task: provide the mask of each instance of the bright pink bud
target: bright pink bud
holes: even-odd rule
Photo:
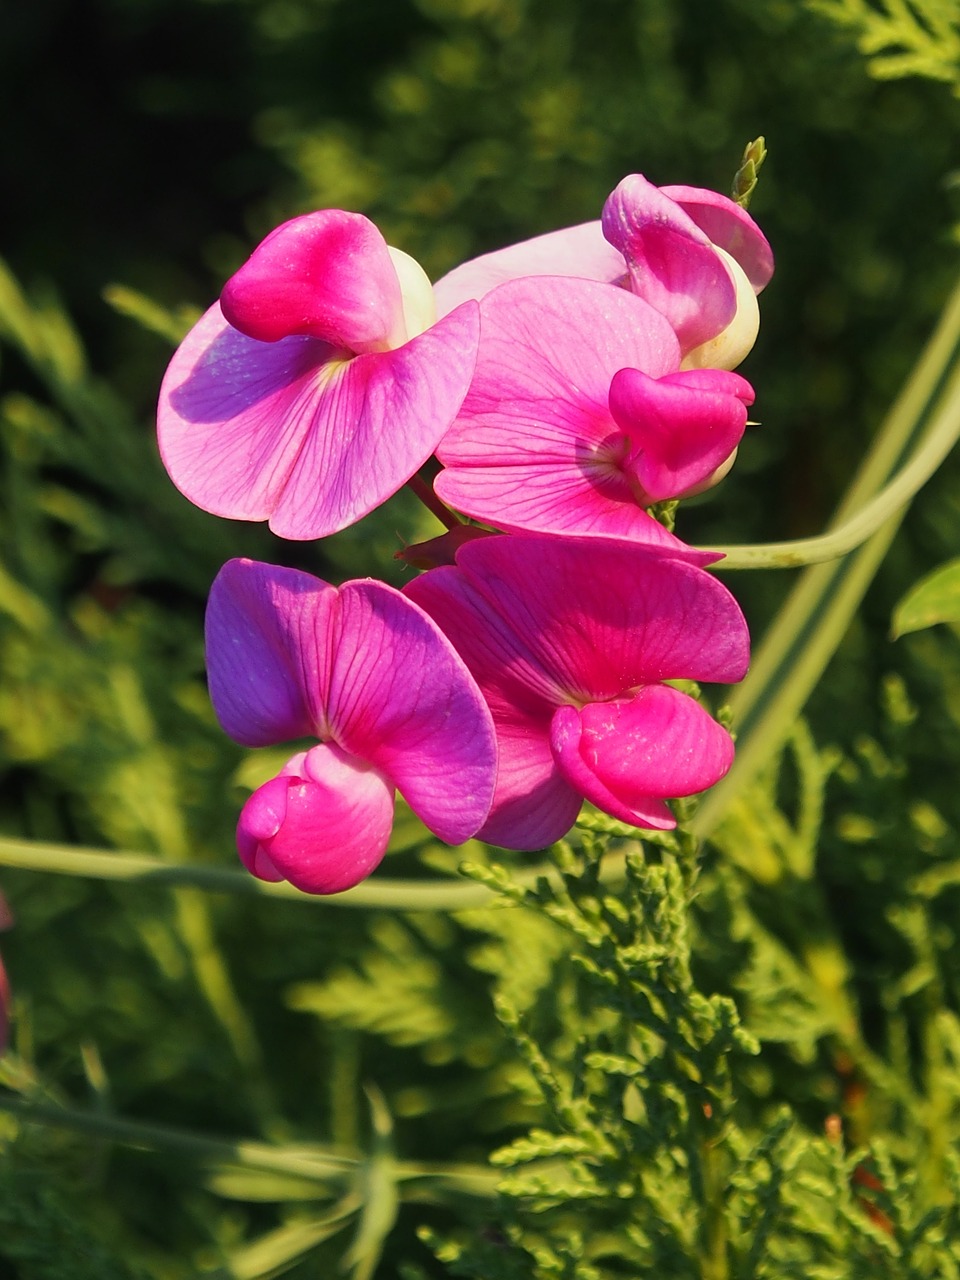
[[[286,879],[307,893],[333,894],[355,886],[375,869],[384,855],[391,832],[394,809],[393,787],[380,771],[328,742],[293,757],[279,774],[254,792],[243,807],[237,829],[238,852],[247,869],[259,878],[274,881]]]

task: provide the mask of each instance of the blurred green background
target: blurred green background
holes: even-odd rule
[[[282,544],[260,528],[232,525],[194,511],[170,487],[155,456],[152,407],[176,335],[271,226],[299,212],[331,205],[363,211],[435,276],[472,254],[594,216],[624,173],[727,190],[746,142],[763,133],[770,151],[751,208],[777,254],[777,274],[762,299],[762,336],[742,370],[758,390],[753,427],[724,486],[682,511],[678,532],[692,542],[776,540],[820,531],[930,330],[957,272],[960,101],[932,75],[877,79],[850,30],[794,0],[46,0],[2,12],[0,95],[3,99],[0,312],[0,826],[6,836],[160,853],[171,860],[233,865],[232,829],[242,790],[259,766],[221,736],[204,696],[201,629],[206,587],[225,558],[243,553],[336,575],[399,574],[391,553],[424,523],[405,499],[320,547]],[[375,1080],[395,1114],[400,1147],[425,1159],[480,1159],[500,1135],[530,1118],[488,1001],[517,959],[495,920],[401,917],[115,886],[6,870],[0,879],[17,921],[1,945],[17,998],[17,1058],[4,1083],[117,1113],[213,1131],[355,1142],[368,1125],[360,1084]],[[886,1043],[889,983],[913,962],[912,935],[896,924],[914,873],[951,851],[960,822],[960,657],[947,628],[889,643],[889,610],[917,576],[955,553],[960,539],[960,460],[952,458],[923,493],[808,710],[817,745],[835,744],[846,762],[829,789],[818,857],[821,923],[840,939],[868,1039]],[[276,1207],[219,1191],[181,1163],[19,1125],[0,1119],[0,1276],[195,1275],[279,1220]],[[785,1050],[775,1093],[812,1112],[843,1108],[845,1082],[825,1031],[811,1049]],[[956,890],[948,887],[931,905],[942,1005],[957,1006]],[[450,1206],[405,1208],[379,1276],[397,1275],[398,1260],[440,1275],[414,1229]],[[759,635],[791,585],[784,571],[729,579]],[[413,838],[387,861],[389,875],[455,868],[457,856]],[[60,1271],[37,1254],[39,1238],[81,1255],[88,1270]],[[785,900],[772,896],[760,908],[782,921]]]

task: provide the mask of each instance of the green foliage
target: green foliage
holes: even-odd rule
[[[879,79],[898,79],[905,76],[921,76],[948,83],[960,95],[960,15],[953,0],[846,0],[805,0],[809,7],[855,34],[858,48],[865,57],[871,73]]]
[[[913,585],[897,605],[892,616],[891,631],[894,638],[943,622],[960,622],[960,560],[953,560],[936,569]]]

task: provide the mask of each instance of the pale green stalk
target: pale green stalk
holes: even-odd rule
[[[828,537],[843,541],[851,524],[861,533],[879,518],[879,524],[867,543],[848,559],[807,568],[755,653],[747,679],[730,695],[729,703],[738,744],[736,761],[728,776],[706,796],[692,823],[696,835],[705,836],[717,825],[731,800],[748,785],[759,769],[776,754],[843,637],[898,528],[912,495],[960,433],[960,371],[944,382],[960,356],[960,283],[956,284],[935,331],[843,499]],[[896,465],[922,435],[920,448],[896,481],[877,497]]]

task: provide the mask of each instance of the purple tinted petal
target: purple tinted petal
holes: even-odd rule
[[[193,503],[215,514],[244,520],[270,519],[271,529],[290,539],[322,538],[356,521],[397,491],[434,450],[460,409],[473,372],[479,329],[476,304],[468,304],[396,351],[348,358],[316,339],[293,337],[274,344],[253,341],[231,328],[214,307],[189,334],[173,358],[161,389],[157,434],[164,463],[175,484]]]
[[[529,850],[544,847],[564,835],[575,820],[581,801],[559,775],[549,748],[549,723],[559,693],[540,663],[501,616],[493,610],[459,570],[444,567],[430,571],[406,585],[403,592],[436,620],[475,676],[492,713],[500,758],[490,816],[478,833],[481,838],[504,847]]]
[[[625,178],[608,198],[601,218],[605,237],[622,253],[627,262],[633,291],[664,315],[673,326],[684,354],[716,336],[732,322],[737,308],[736,288],[724,263],[707,236],[681,207],[638,173]]]
[[[733,201],[717,192],[688,186],[677,185],[660,187],[661,193],[677,203],[714,244],[728,252],[739,264],[757,293],[761,292],[772,276],[774,269],[773,253],[767,240],[751,216]]]
[[[271,342],[295,335],[312,337],[353,352],[385,350],[402,342],[405,335],[400,285],[384,239],[375,226],[363,215],[336,210],[326,210],[298,217],[273,230],[226,285],[221,295],[222,312],[233,328],[258,341]]]
[[[333,743],[323,743],[290,762],[283,773],[252,794],[244,808],[238,827],[238,848],[244,862],[253,873],[265,879],[283,878],[307,893],[332,894],[353,887],[373,871],[383,857],[390,835],[394,810],[393,787],[379,771],[349,755]]]
[[[330,679],[329,716],[333,736],[352,754],[371,762],[389,778],[429,828],[448,843],[458,844],[475,834],[489,812],[496,772],[496,743],[491,717],[481,694],[454,647],[431,618],[412,600],[382,583],[368,580],[347,583],[340,589],[337,637]]]
[[[620,279],[627,270],[622,255],[605,241],[599,220],[545,234],[472,259],[446,274],[433,286],[439,315],[444,315],[466,299],[480,299],[498,285],[512,279],[535,276],[567,276],[612,283]]]
[[[630,696],[578,708],[564,707],[556,711],[551,727],[551,745],[559,767],[567,781],[600,808],[625,821],[661,829],[676,824],[663,799],[694,794],[712,785],[728,771],[735,751],[728,733],[692,698],[667,686],[649,685]]]
[[[206,659],[211,700],[223,729],[238,742],[250,746],[269,745],[322,731],[329,678],[332,615],[337,595],[336,590],[307,573],[239,559],[228,562],[220,571],[211,588],[206,615]]]
[[[738,446],[746,424],[746,404],[753,402],[753,391],[746,382],[735,374],[712,370],[682,372],[654,380],[636,369],[621,369],[612,380],[609,400],[612,417],[629,438],[631,449],[624,461],[624,470],[633,474],[649,502],[681,496],[711,475]]]
[[[494,537],[469,543],[458,551],[457,564],[474,590],[503,621],[559,693],[556,703],[609,699],[643,683],[679,678],[731,682],[743,678],[749,659],[749,639],[743,615],[732,595],[717,579],[692,564],[622,540],[528,535],[520,537]]]

